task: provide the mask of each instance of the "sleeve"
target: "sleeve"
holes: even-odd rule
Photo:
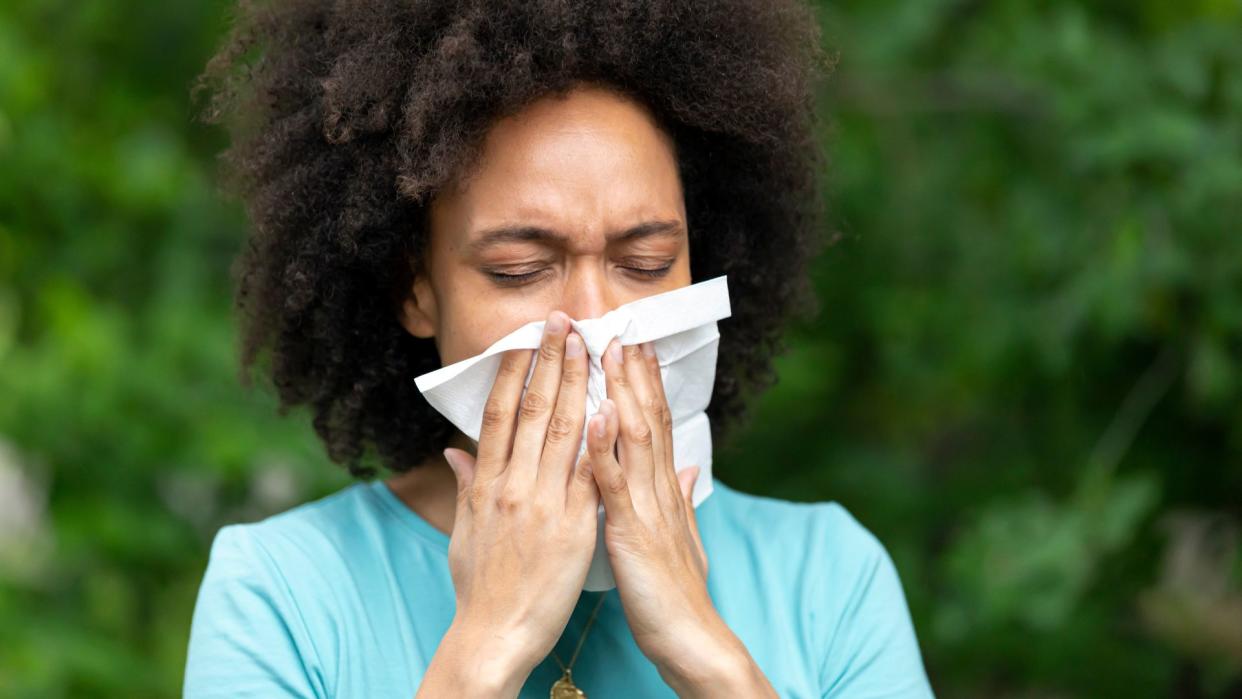
[[[821,659],[820,684],[823,699],[921,699],[934,696],[923,663],[912,621],[897,570],[890,556],[879,540],[840,505],[830,502],[829,511],[832,523],[827,529],[833,540],[831,548],[835,552],[821,580],[818,595],[829,611],[826,615],[830,633]]]
[[[189,698],[230,697],[310,698],[326,696],[297,607],[277,566],[247,525],[229,525],[217,532],[193,613],[182,696]]]

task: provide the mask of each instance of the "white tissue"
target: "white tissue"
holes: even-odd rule
[[[722,276],[625,304],[596,319],[571,320],[572,327],[585,341],[589,366],[584,431],[579,453],[586,451],[586,426],[607,394],[601,356],[614,336],[625,346],[651,341],[660,364],[665,393],[673,420],[674,467],[677,472],[694,465],[700,466],[692,499],[695,508],[712,493],[712,440],[706,412],[714,385],[719,336],[716,321],[731,316],[726,277]],[[497,341],[480,354],[415,378],[416,385],[430,404],[457,428],[477,442],[479,438],[483,411],[497,374],[502,352],[514,349],[535,349],[540,345],[545,320],[528,323]],[[607,590],[616,586],[604,542],[604,506],[600,504],[597,545],[583,589],[593,591]],[[534,371],[534,361],[527,382]]]

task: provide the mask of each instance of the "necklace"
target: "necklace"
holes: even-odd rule
[[[601,594],[584,628],[568,666],[564,663],[556,653],[555,649],[552,650],[552,655],[563,671],[563,676],[552,685],[550,693],[550,699],[586,699],[586,694],[572,682],[571,669],[577,658],[587,634],[604,600],[606,592]]]

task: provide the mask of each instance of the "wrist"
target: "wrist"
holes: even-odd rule
[[[660,675],[679,697],[715,697],[726,696],[749,697],[776,697],[774,690],[741,641],[725,626],[725,633],[717,635],[711,642],[688,643],[682,646],[682,651],[657,665]]]
[[[471,626],[455,620],[443,637],[425,677],[424,685],[434,672],[434,682],[425,696],[500,697],[516,697],[534,666],[527,657],[527,644],[513,635],[506,635],[489,628]]]

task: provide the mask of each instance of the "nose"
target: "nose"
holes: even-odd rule
[[[564,289],[560,308],[575,320],[586,320],[600,317],[621,304],[609,285],[605,274],[593,265],[577,265],[569,275]]]

